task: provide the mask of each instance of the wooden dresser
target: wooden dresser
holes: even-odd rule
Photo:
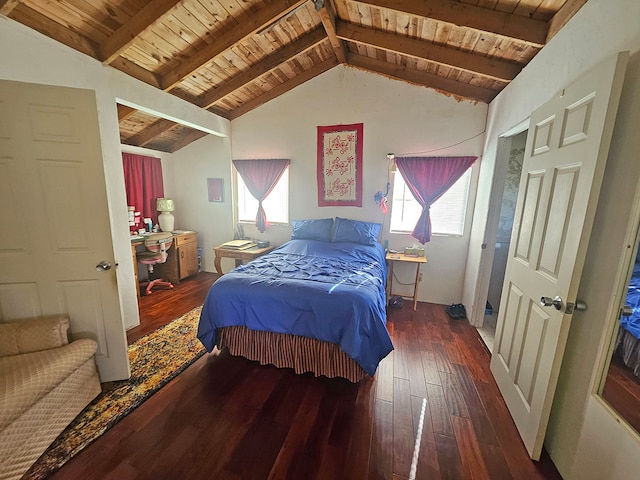
[[[198,269],[197,246],[197,232],[190,231],[183,233],[178,233],[174,234],[174,243],[168,251],[168,256],[166,262],[161,264],[155,264],[154,269],[153,278],[163,278],[174,284],[178,284],[182,280],[197,273]]]

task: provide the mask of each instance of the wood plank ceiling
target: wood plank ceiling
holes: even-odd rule
[[[339,64],[346,65],[433,89],[456,98],[489,103],[588,0],[164,0],[0,0],[0,13],[45,35],[155,87],[231,120],[250,111]],[[206,133],[119,104],[121,142],[173,153]]]

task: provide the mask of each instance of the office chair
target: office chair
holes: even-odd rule
[[[149,296],[152,292],[152,288],[157,287],[172,289],[173,285],[168,281],[161,279],[150,279],[153,272],[153,266],[160,263],[164,263],[168,256],[167,250],[170,248],[173,242],[173,236],[167,231],[162,233],[153,233],[148,235],[145,239],[144,244],[148,251],[138,254],[138,261],[143,264],[147,265],[149,276],[149,282],[141,282],[141,288],[146,286],[145,293]]]

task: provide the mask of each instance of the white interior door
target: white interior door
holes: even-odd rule
[[[575,303],[608,152],[628,55],[624,52],[608,60],[573,83],[532,114],[526,149],[492,358],[491,369],[530,456],[539,459],[572,315],[570,303]],[[560,298],[556,305],[541,306],[541,297]]]
[[[0,81],[0,201],[3,223],[0,229],[0,321],[57,313],[69,313],[73,337],[93,337],[98,343],[97,362],[102,382],[126,378],[130,375],[125,331],[122,318],[114,268],[106,269],[96,267],[101,262],[114,263],[110,224],[95,95],[93,91],[5,81]]]

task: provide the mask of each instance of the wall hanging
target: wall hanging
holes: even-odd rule
[[[317,126],[317,172],[318,206],[362,206],[362,161],[363,123],[346,125],[324,126]]]

